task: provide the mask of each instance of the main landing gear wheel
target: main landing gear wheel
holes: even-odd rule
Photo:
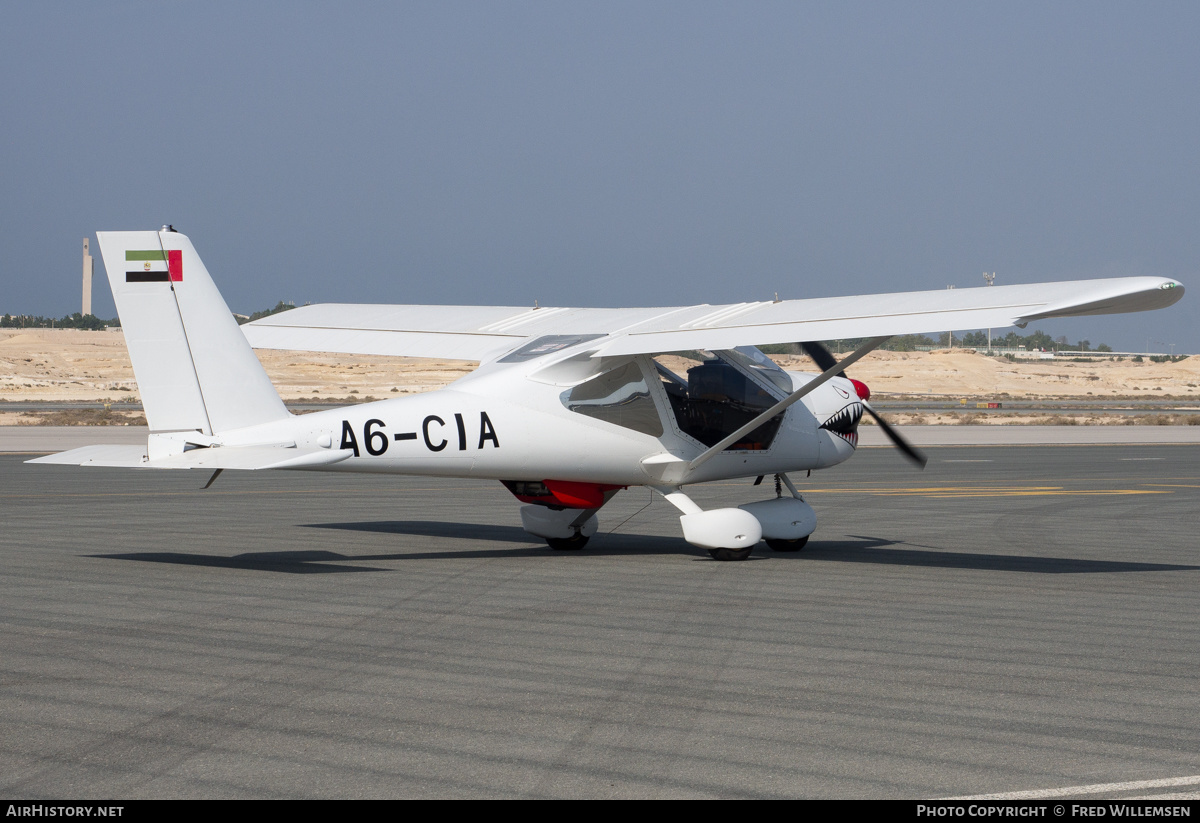
[[[749,559],[753,546],[741,549],[721,548],[708,549],[710,555],[714,560],[723,561],[737,561]]]
[[[799,552],[807,543],[810,537],[806,536],[801,538],[793,540],[781,539],[765,539],[767,546],[773,550],[779,552]]]
[[[589,537],[577,534],[569,538],[546,538],[548,545],[552,550],[569,551],[580,550],[588,543]]]

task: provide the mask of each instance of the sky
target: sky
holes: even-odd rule
[[[449,2],[49,2],[0,3],[0,312],[62,315],[79,310],[81,239],[99,230],[154,229],[168,222],[190,237],[233,311],[249,313],[280,301],[601,306],[679,305],[981,286],[985,270],[1001,284],[1133,275],[1176,277],[1192,292],[1161,312],[1045,322],[1042,330],[1123,350],[1200,351],[1200,2],[1014,2]],[[94,314],[116,315],[98,259]]]

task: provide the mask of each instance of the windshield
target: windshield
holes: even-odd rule
[[[706,446],[712,447],[781,400],[750,377],[738,365],[755,374],[767,375],[771,370],[755,362],[748,352],[728,352],[688,351],[657,355],[653,357],[678,428]],[[781,413],[729,446],[729,450],[764,450],[769,448],[783,418]],[[775,370],[787,378],[776,365]]]
[[[774,361],[754,346],[745,346],[730,350],[721,352],[722,356],[738,362],[748,371],[771,383],[785,396],[791,393],[794,389],[792,378]]]

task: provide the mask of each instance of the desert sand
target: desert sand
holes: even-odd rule
[[[22,330],[4,329],[0,331],[0,400],[32,402],[68,402],[73,401],[140,402],[131,362],[120,330],[97,332],[74,330]],[[419,392],[439,388],[475,369],[473,362],[329,354],[325,353],[260,351],[258,356],[285,402],[313,398],[358,400],[369,394],[379,399],[392,393]]]
[[[874,395],[895,397],[914,394],[934,394],[948,397],[987,398],[993,397],[1034,398],[1142,397],[1148,399],[1178,398],[1183,399],[1200,397],[1200,355],[1172,363],[1134,362],[1127,360],[1100,360],[1093,362],[1075,362],[1066,358],[1009,360],[1002,357],[990,357],[971,350],[954,349],[929,352],[873,352],[850,369],[854,377],[869,385]],[[811,370],[811,364],[805,357],[775,357],[785,369]]]
[[[850,369],[854,377],[868,384],[876,398],[928,395],[957,399],[1178,399],[1185,408],[1200,398],[1200,355],[1175,363],[1117,361],[1075,362],[1064,360],[1010,360],[958,349],[930,352],[874,352]],[[0,401],[49,403],[83,401],[117,403],[141,401],[121,332],[50,329],[4,329],[0,331]],[[476,368],[473,362],[302,352],[259,351],[258,357],[285,401],[313,400],[353,402],[432,390],[446,385]],[[805,356],[776,356],[783,368],[810,371],[814,368]],[[18,413],[4,412],[0,402],[0,425],[39,422]]]

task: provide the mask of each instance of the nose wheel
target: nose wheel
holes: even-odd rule
[[[810,537],[806,536],[795,540],[779,539],[765,539],[767,546],[773,550],[779,552],[799,552],[807,543]]]
[[[749,559],[752,551],[752,547],[739,549],[721,548],[708,549],[710,555],[714,560],[723,561],[737,561]]]

